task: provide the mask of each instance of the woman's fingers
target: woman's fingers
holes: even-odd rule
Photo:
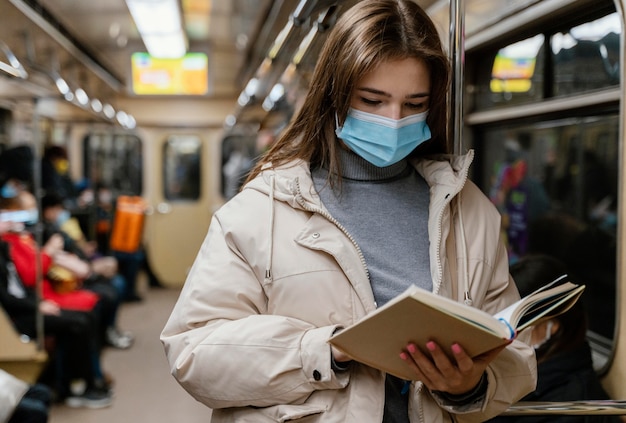
[[[462,394],[471,390],[478,384],[487,366],[505,346],[489,352],[475,358],[470,357],[459,344],[453,344],[447,354],[436,342],[428,341],[422,350],[412,343],[399,355],[415,373],[415,380],[421,381],[431,390],[442,391],[452,394]]]

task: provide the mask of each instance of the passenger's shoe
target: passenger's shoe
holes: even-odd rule
[[[117,328],[109,327],[106,331],[106,340],[107,344],[115,348],[120,349],[128,349],[133,345],[134,339],[133,335],[127,332],[120,332]]]
[[[109,407],[113,401],[111,392],[104,389],[91,388],[79,395],[72,395],[66,398],[65,403],[68,407],[75,408],[88,408],[95,409]]]

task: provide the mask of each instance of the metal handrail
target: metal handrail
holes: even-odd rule
[[[521,401],[509,407],[507,411],[501,414],[504,416],[518,416],[541,415],[626,415],[626,400],[582,400],[578,401],[541,402]]]
[[[28,74],[22,65],[6,43],[0,40],[0,49],[4,54],[9,61],[8,64],[0,59],[0,70],[1,70],[8,74],[25,80],[28,76]]]

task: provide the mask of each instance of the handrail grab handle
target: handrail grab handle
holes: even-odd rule
[[[4,54],[9,61],[9,63],[0,60],[0,70],[11,75],[25,80],[28,76],[28,74],[22,65],[6,43],[0,40],[0,49]]]
[[[579,401],[538,402],[526,401],[521,401],[510,406],[508,410],[501,414],[502,416],[545,415],[626,415],[626,400],[581,400]]]

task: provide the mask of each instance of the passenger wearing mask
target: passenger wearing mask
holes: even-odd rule
[[[33,288],[25,286],[12,258],[12,244],[4,240],[20,235],[24,227],[19,214],[0,209],[0,304],[14,324],[17,331],[34,339],[37,333],[36,312],[42,313],[43,319],[44,335],[54,337],[56,346],[52,352],[52,385],[57,401],[64,401],[72,407],[81,407],[98,408],[109,406],[112,402],[112,396],[105,381],[100,363],[99,322],[97,311],[80,311],[63,308],[55,300],[48,299],[38,300]],[[59,246],[48,244],[42,247],[42,259],[45,268],[46,259]],[[72,391],[71,386],[73,380],[83,380],[87,389],[78,393]],[[30,263],[31,268],[35,268],[34,263]],[[58,239],[51,242],[57,243]]]
[[[538,380],[536,390],[525,397],[521,401],[554,401],[597,400],[610,399],[604,390],[593,366],[590,346],[586,339],[587,325],[587,317],[583,302],[579,300],[566,312],[531,328],[531,342],[535,350],[538,364]],[[527,255],[511,266],[510,271],[522,296],[526,296],[568,272],[564,264],[551,256],[543,255]],[[620,423],[620,418],[616,416],[566,416],[553,414],[541,416],[504,416],[489,420],[492,423]]]
[[[66,202],[66,206],[71,209],[77,206],[78,193],[74,181],[71,179],[69,171],[69,160],[66,148],[59,145],[50,145],[45,148],[41,163],[41,186],[46,193],[53,192],[57,193],[63,197]]]
[[[117,263],[114,257],[100,257],[90,259],[79,243],[65,232],[62,228],[69,223],[71,215],[65,206],[62,197],[54,193],[47,193],[42,199],[41,203],[43,227],[43,242],[60,235],[63,239],[63,253],[57,253],[56,262],[47,276],[59,284],[67,284],[71,287],[80,288],[94,292],[99,296],[104,320],[102,324],[104,332],[103,340],[106,344],[119,349],[126,349],[131,347],[134,341],[134,336],[130,333],[119,329],[117,325],[117,318],[122,296],[125,291],[125,279],[117,273]],[[22,207],[29,208],[36,206],[34,196],[25,192],[22,196]]]

